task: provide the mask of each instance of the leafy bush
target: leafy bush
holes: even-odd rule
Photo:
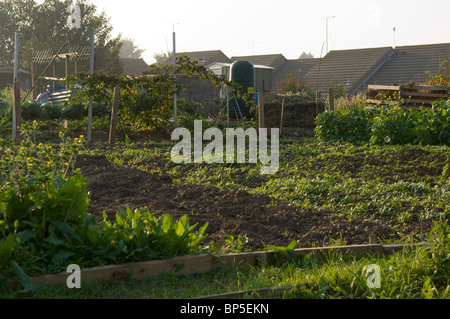
[[[380,109],[372,124],[370,135],[371,144],[413,144],[416,139],[416,133],[415,131],[417,114],[396,106],[389,108],[389,107]]]
[[[358,107],[356,108],[346,109],[333,112],[324,112],[319,115],[316,121],[316,132],[320,139],[334,141],[346,141],[350,142],[361,141],[368,142],[370,139],[370,128],[374,120],[373,114],[376,110],[363,107]]]
[[[145,210],[120,209],[116,217],[117,222],[112,224],[105,215],[103,222],[97,222],[95,217],[88,214],[89,196],[87,189],[87,179],[75,167],[75,159],[83,144],[83,136],[72,140],[60,133],[61,142],[57,147],[34,142],[33,137],[40,126],[36,120],[31,123],[23,125],[21,145],[16,145],[11,141],[0,140],[0,275],[4,279],[14,275],[20,277],[23,288],[30,282],[25,274],[36,275],[64,271],[68,265],[74,263],[83,267],[152,259],[156,257],[162,258],[194,253],[199,250],[197,244],[205,238],[206,224],[195,232],[196,225],[190,226],[187,215],[175,222],[170,214],[159,218]]]
[[[41,104],[36,102],[26,102],[28,103],[24,103],[21,107],[21,115],[24,120],[38,120],[40,119],[42,115],[42,111]]]
[[[339,110],[334,112],[325,112],[319,115],[316,121],[316,133],[320,139],[330,141],[367,142],[378,145],[391,144],[409,144],[432,145],[450,145],[450,105],[449,101],[440,100],[434,103],[432,109],[417,110],[411,109],[404,109],[396,106],[392,107],[386,106],[366,107],[362,106],[350,109]]]
[[[42,108],[41,119],[53,120],[60,119],[74,120],[78,119],[82,119],[88,116],[88,110],[87,105],[78,103],[73,104],[67,104],[47,105],[40,107]],[[92,115],[94,116],[103,117],[110,114],[111,110],[111,106],[99,103],[94,103],[92,107]]]

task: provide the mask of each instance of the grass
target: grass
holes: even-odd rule
[[[166,274],[143,280],[128,279],[124,281],[99,282],[101,281],[82,282],[82,289],[69,289],[65,286],[38,286],[34,292],[24,295],[28,298],[52,299],[56,296],[61,299],[104,299],[178,299],[197,298],[212,295],[284,286],[296,286],[281,293],[270,293],[264,298],[291,299],[296,298],[305,299],[450,299],[449,257],[450,237],[443,243],[446,248],[442,254],[437,254],[438,246],[412,248],[389,256],[366,256],[350,257],[331,252],[322,260],[315,259],[308,255],[299,261],[290,261],[274,266],[260,268],[248,266],[217,270],[208,273],[186,276],[179,276],[172,274]],[[377,264],[381,270],[380,288],[370,288],[367,283],[369,274],[367,266]],[[450,228],[444,223],[439,226],[435,226],[433,236],[429,239],[438,239],[449,235]]]

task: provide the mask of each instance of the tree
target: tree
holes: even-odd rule
[[[124,38],[122,41],[122,45],[120,51],[120,57],[123,58],[130,58],[137,59],[142,58],[142,53],[146,50],[144,49],[140,49],[135,45],[134,40],[128,38]]]
[[[95,45],[96,69],[118,73],[122,71],[119,55],[121,41],[120,36],[113,38],[111,34],[113,29],[105,12],[97,15],[97,8],[87,0],[77,0],[76,4],[81,8],[81,28],[70,29],[67,25],[67,21],[70,14],[66,11],[73,0],[46,0],[40,5],[34,0],[0,0],[0,46],[4,50],[0,50],[0,63],[10,64],[13,59],[14,51],[14,33],[19,31],[20,39],[19,58],[21,67],[30,68],[34,51],[49,50],[55,54],[67,41],[68,45],[61,51],[66,54],[71,46],[88,46],[90,42],[91,30],[95,29]],[[78,65],[79,70],[89,70],[89,60]],[[65,66],[58,66],[58,76],[62,75]]]
[[[163,65],[172,63],[173,56],[173,52],[169,52],[169,50],[167,53],[161,52],[163,53],[155,53],[153,56],[156,61],[156,64],[160,64]]]
[[[303,81],[299,80],[296,75],[292,74],[288,74],[286,80],[280,81],[279,88],[279,92],[282,94],[293,94],[309,92],[311,89],[310,85],[309,85]]]
[[[304,51],[299,57],[299,59],[310,59],[314,58],[313,54],[311,52],[307,53]]]

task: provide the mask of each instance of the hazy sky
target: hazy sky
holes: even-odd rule
[[[326,54],[326,17],[335,16],[329,19],[329,50],[390,46],[394,45],[394,34],[393,27],[396,26],[395,39],[396,46],[404,45],[426,44],[450,42],[450,0],[408,1],[390,0],[346,1],[316,0],[303,1],[297,0],[228,0],[224,1],[206,0],[128,0],[124,1],[112,0],[91,0],[100,11],[104,10],[111,19],[115,34],[120,33],[125,37],[133,39],[140,48],[145,49],[144,57],[148,64],[153,62],[153,54],[172,50],[172,32],[174,23],[177,36],[177,52],[212,50],[222,50],[228,57],[242,55],[282,53],[287,59],[296,59],[304,51],[313,53],[316,58]]]

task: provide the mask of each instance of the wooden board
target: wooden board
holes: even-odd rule
[[[368,85],[368,90],[381,90],[394,91],[398,91],[400,90],[400,86],[396,86],[378,85]]]
[[[263,251],[259,252],[254,252],[234,254],[227,254],[218,256],[206,255],[208,254],[183,256],[165,260],[154,260],[150,261],[81,269],[81,280],[101,280],[105,281],[114,280],[125,280],[130,276],[136,279],[144,279],[159,275],[166,273],[172,273],[176,275],[190,275],[194,274],[205,273],[215,269],[220,269],[241,266],[259,266],[272,265],[275,261],[282,262],[284,256],[273,251]],[[330,247],[306,248],[296,249],[291,253],[291,258],[301,258],[308,255],[312,255],[316,258],[321,259],[325,258],[330,252],[354,256],[364,254],[376,255],[389,254],[427,244],[399,245],[384,246],[380,244],[370,244],[368,245],[354,245]],[[36,284],[59,284],[64,285],[71,273],[63,272],[62,273],[31,278],[32,282]],[[6,284],[11,288],[15,290],[19,282],[15,279],[9,279]]]

